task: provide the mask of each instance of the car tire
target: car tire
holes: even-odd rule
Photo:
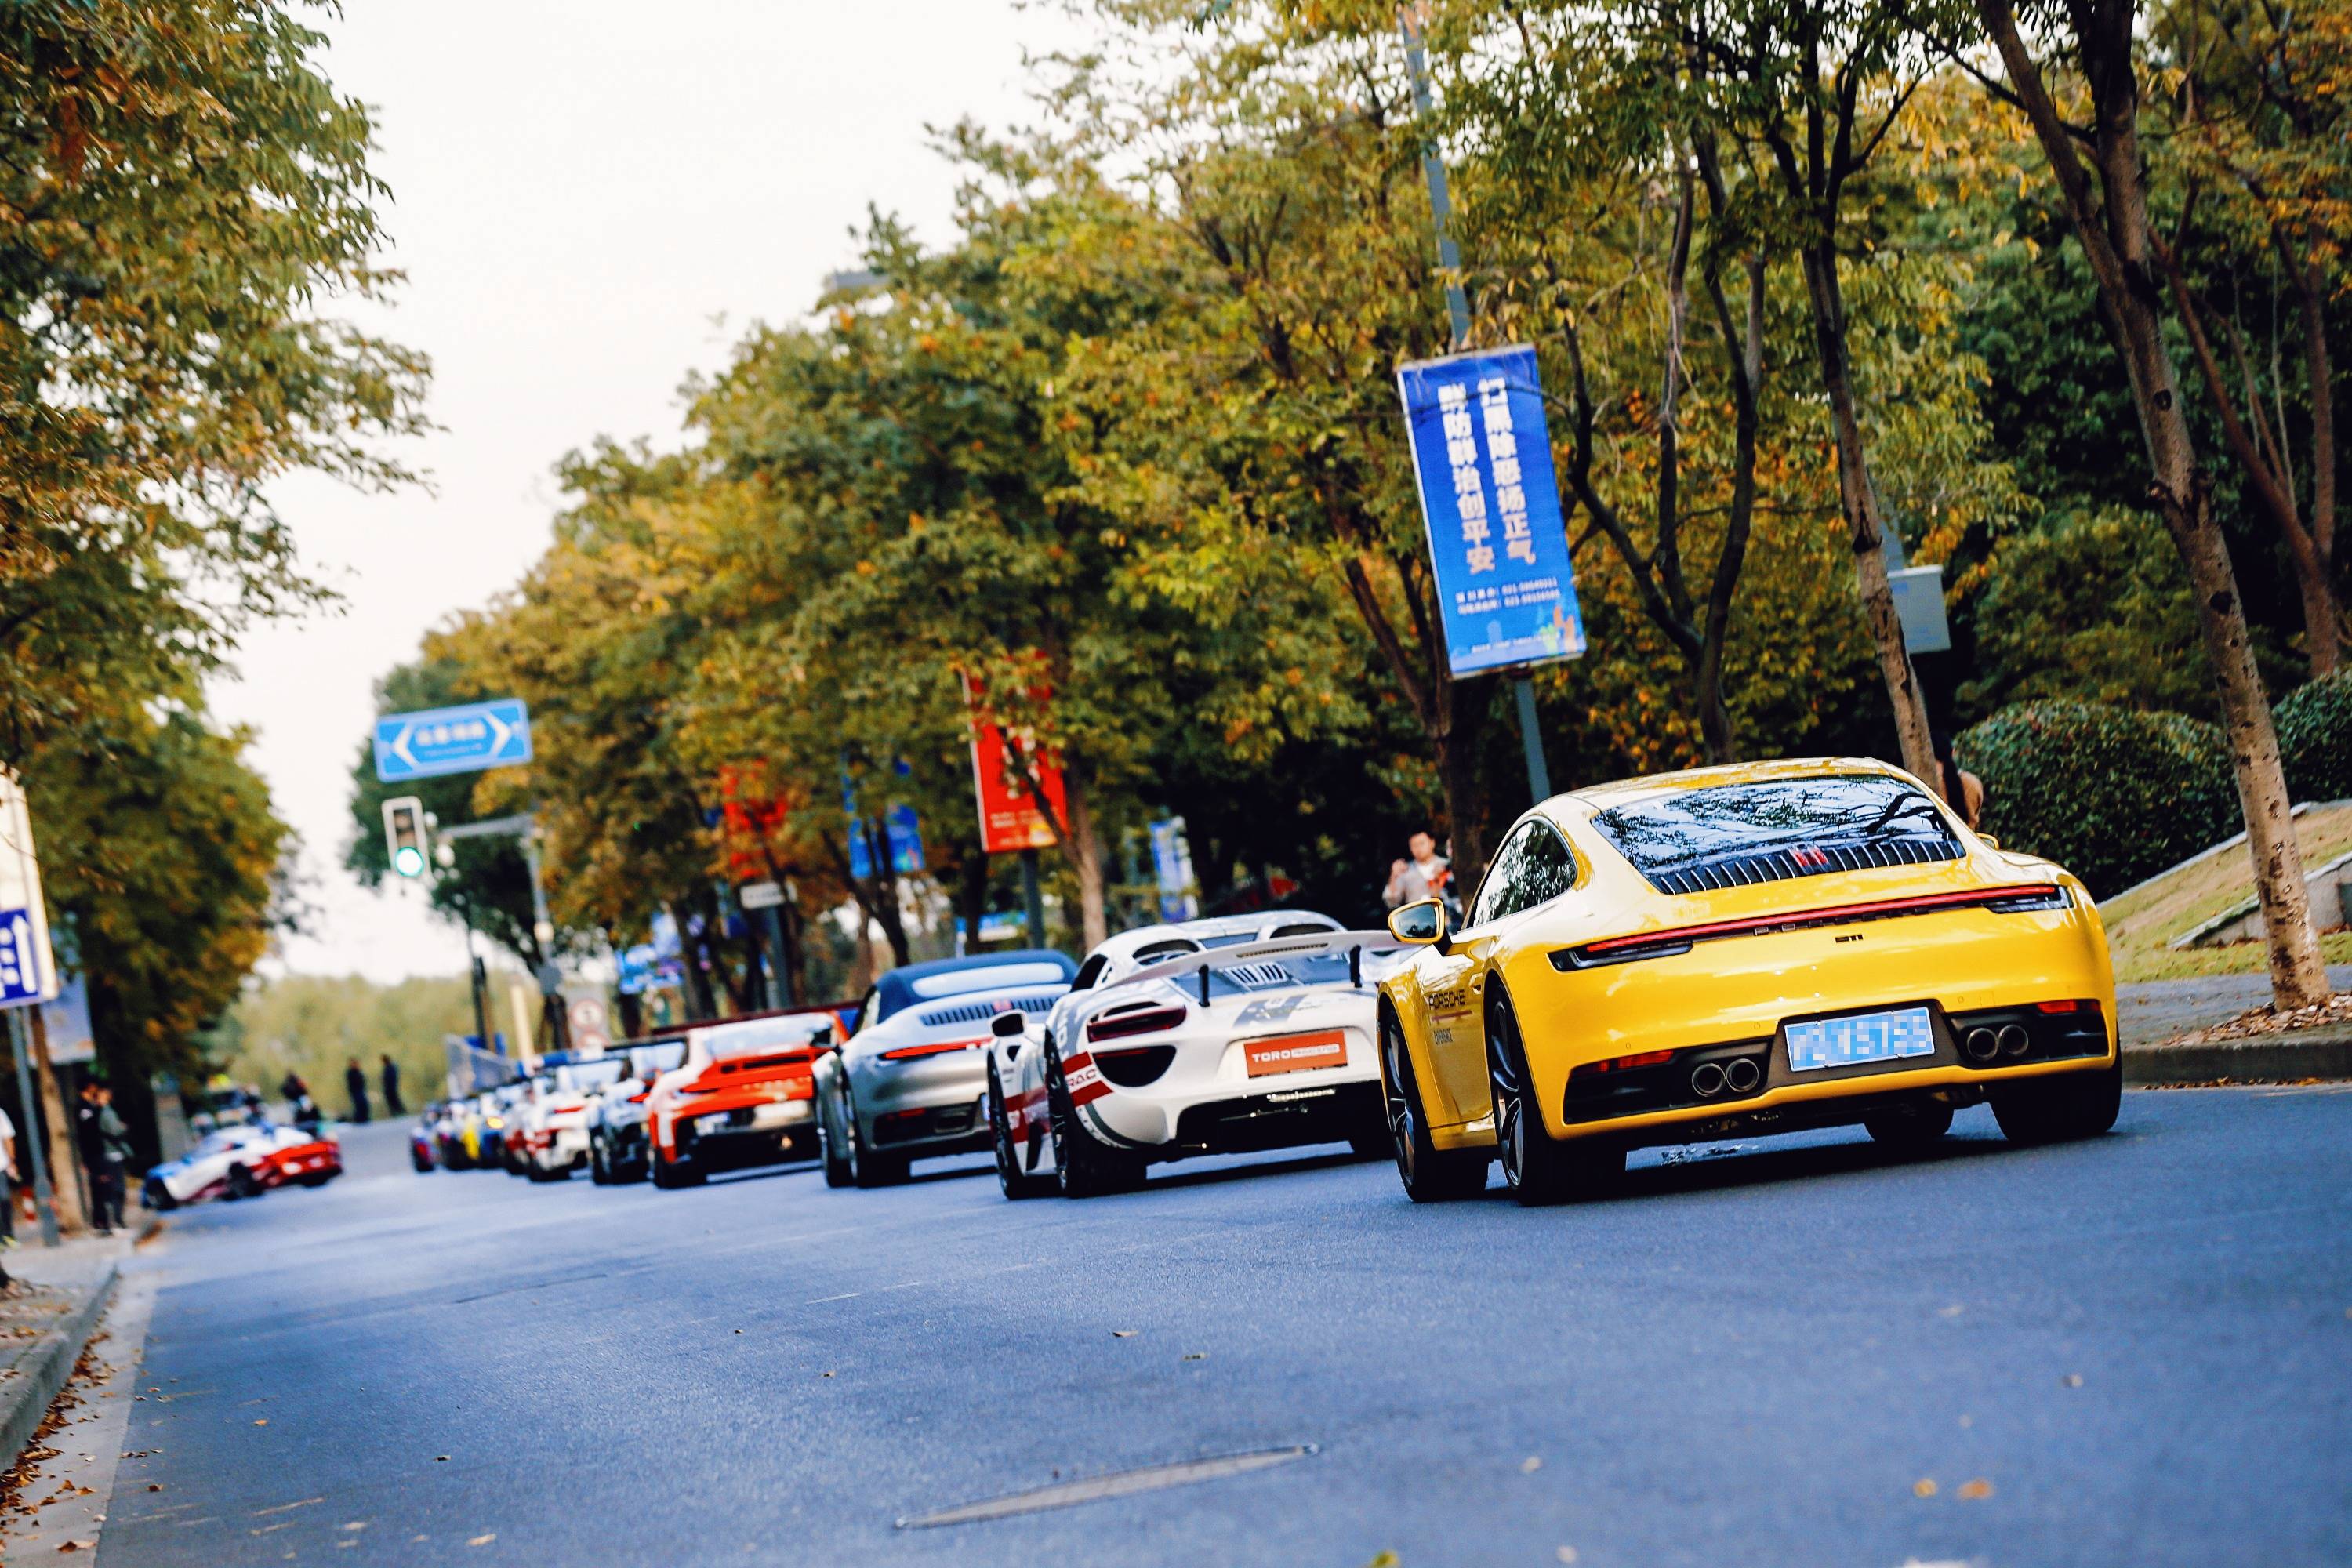
[[[1105,1146],[1079,1123],[1057,1054],[1049,1050],[1045,1059],[1048,1097],[1048,1126],[1056,1163],[1055,1181],[1065,1197],[1083,1198],[1129,1191],[1141,1184],[1146,1172],[1143,1162]]]
[[[257,1196],[262,1190],[255,1174],[249,1168],[240,1164],[232,1167],[228,1174],[226,1196],[235,1201]]]
[[[1990,1096],[1994,1115],[2005,1136],[2013,1143],[2036,1144],[2077,1140],[2103,1134],[2112,1128],[2119,1114],[2122,1074],[2120,1055],[2113,1064],[2094,1071],[2074,1072],[1994,1089]]]
[[[1538,1102],[1514,1009],[1491,980],[1486,1027],[1488,1065],[1499,1155],[1508,1190],[1522,1206],[1544,1206],[1596,1194],[1623,1173],[1625,1150],[1598,1139],[1564,1141],[1550,1136]]]
[[[1894,1107],[1864,1118],[1864,1128],[1874,1142],[1896,1152],[1915,1152],[1927,1148],[1945,1136],[1953,1125],[1954,1112],[1950,1105],[1931,1100]]]
[[[993,1060],[988,1067],[987,1103],[993,1159],[1002,1192],[1006,1199],[1016,1201],[1044,1195],[1055,1190],[1056,1184],[1053,1178],[1025,1172],[1021,1168],[1019,1152],[1013,1145],[1001,1081]]]
[[[143,1205],[153,1213],[170,1212],[178,1206],[178,1200],[161,1181],[152,1180],[145,1184],[142,1194]]]
[[[705,1184],[708,1175],[698,1169],[689,1158],[665,1162],[661,1160],[656,1153],[650,1161],[653,1184],[667,1191]]]
[[[907,1157],[878,1154],[868,1146],[861,1130],[853,1092],[845,1082],[842,1087],[837,1114],[845,1132],[846,1155],[855,1186],[864,1190],[902,1184],[908,1179],[910,1162]]]
[[[824,1179],[828,1187],[838,1189],[847,1188],[856,1184],[848,1134],[843,1130],[837,1095],[828,1090],[821,1103],[820,1130]]]
[[[412,1150],[412,1167],[416,1173],[430,1173],[436,1169],[435,1163],[431,1156]]]
[[[603,1140],[592,1136],[589,1156],[589,1169],[592,1184],[598,1185],[610,1184],[612,1179]]]
[[[1388,1109],[1389,1150],[1409,1198],[1417,1203],[1457,1201],[1475,1195],[1485,1190],[1491,1156],[1484,1150],[1440,1151],[1431,1142],[1410,1057],[1399,1021],[1384,1000],[1380,1010],[1379,1026],[1382,1055],[1383,1089]]]

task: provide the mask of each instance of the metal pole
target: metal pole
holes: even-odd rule
[[[482,965],[476,951],[475,933],[470,919],[470,903],[461,902],[460,909],[466,930],[466,950],[467,953],[469,986],[479,1048],[491,1049],[492,1040],[487,1025]]]
[[[530,825],[520,836],[532,896],[534,923],[533,933],[544,959],[551,957],[548,951],[554,938],[554,931],[543,886],[538,844],[539,830],[534,808]]]
[[[1039,852],[1033,848],[1022,850],[1020,855],[1029,944],[1034,949],[1046,946],[1045,926],[1040,874]]]
[[[1466,348],[1470,331],[1470,311],[1461,281],[1459,251],[1450,234],[1450,202],[1446,169],[1433,133],[1423,139],[1422,162],[1431,204],[1441,268],[1447,274],[1444,286],[1451,333],[1450,351],[1457,353]],[[1551,795],[1548,768],[1542,751],[1531,680],[1524,672],[1514,679],[1517,712],[1532,799],[1538,803]],[[1411,79],[1416,121],[1426,126],[1433,106],[1415,5],[1399,6],[1399,26],[1403,38]]]
[[[37,1100],[30,1068],[28,1036],[20,1008],[8,1009],[10,1041],[16,1062],[16,1075],[26,1123],[19,1132],[19,1142],[28,1149],[34,1174],[34,1190],[44,1247],[53,1247],[59,1246],[59,1232],[47,1163],[40,1133],[43,1118],[41,1103]]]
[[[1514,680],[1518,723],[1522,738],[1532,800],[1538,803],[1547,799],[1553,794],[1538,731],[1534,693],[1530,676],[1521,673]]]

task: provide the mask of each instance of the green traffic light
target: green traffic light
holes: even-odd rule
[[[395,853],[394,858],[394,868],[403,876],[414,878],[421,875],[425,866],[425,860],[421,850],[413,846],[403,846]]]

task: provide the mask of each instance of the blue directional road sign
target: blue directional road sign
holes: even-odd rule
[[[0,910],[0,1005],[13,1005],[42,1001],[50,994],[47,984],[47,972],[33,918],[26,910]]]
[[[516,698],[392,715],[378,719],[373,739],[376,770],[381,782],[393,783],[527,763],[533,757],[526,702]]]

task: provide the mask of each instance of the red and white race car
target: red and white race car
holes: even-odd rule
[[[209,1133],[184,1156],[150,1169],[142,1188],[146,1207],[159,1212],[215,1197],[246,1198],[289,1184],[320,1186],[343,1172],[340,1146],[331,1132],[263,1122],[223,1129]]]
[[[1376,1057],[1375,983],[1402,955],[1387,931],[1350,931],[1319,913],[1291,911],[1149,927],[1111,939],[1088,956],[1072,987],[1045,1016],[997,1024],[989,1057],[989,1117],[1000,1182],[1008,1198],[1055,1191],[1075,1197],[1122,1190],[1141,1182],[1147,1165],[1190,1156],[1344,1142],[1366,1158],[1387,1153],[1390,1141]]]

